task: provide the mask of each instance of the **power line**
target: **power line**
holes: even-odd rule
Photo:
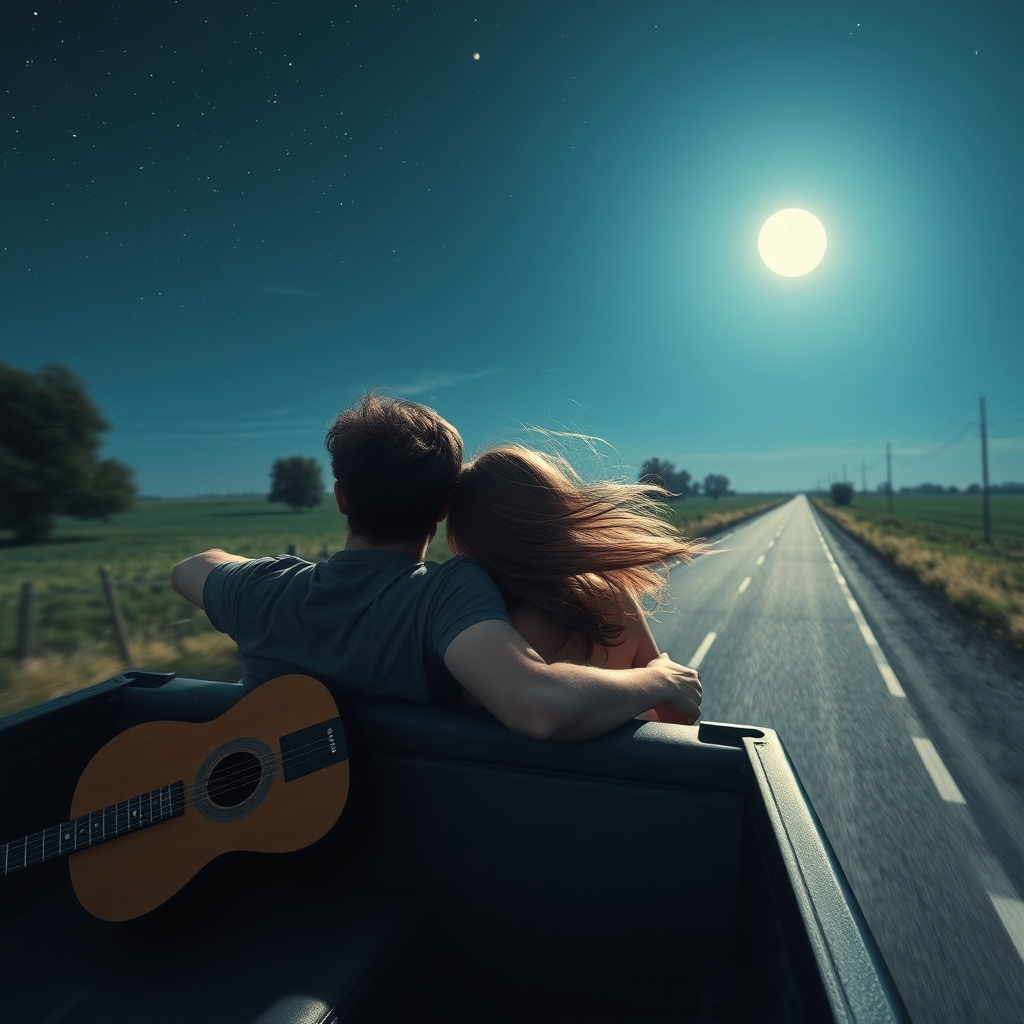
[[[978,428],[977,422],[970,422],[963,427],[953,437],[932,447],[932,449],[918,455],[900,457],[901,462],[916,462],[929,460],[945,453],[966,435],[970,431]]]

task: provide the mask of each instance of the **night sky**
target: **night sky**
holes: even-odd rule
[[[702,476],[722,471],[738,490],[806,489],[842,470],[872,487],[884,478],[884,442],[893,442],[895,485],[932,481],[963,486],[979,479],[978,396],[989,402],[992,480],[1024,479],[1024,110],[1024,4],[1006,3],[499,3],[152,3],[4,3],[2,16],[3,140],[1,359],[29,371],[59,361],[80,375],[112,424],[106,452],[133,465],[142,493],[160,495],[265,491],[272,459],[298,453],[321,456],[325,424],[364,389],[379,384],[435,407],[462,431],[469,451],[523,433],[524,424],[601,436],[605,472],[628,474],[654,454]],[[792,205],[814,212],[829,235],[824,262],[805,278],[778,278],[758,258],[757,233],[769,214]]]

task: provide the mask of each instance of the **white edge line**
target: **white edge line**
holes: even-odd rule
[[[828,547],[822,538],[822,545],[831,564],[838,583],[857,624],[862,636],[891,695],[900,698],[906,698],[906,694],[895,673],[887,661],[872,631],[868,625],[857,603],[852,597],[846,579],[842,575]]]
[[[718,635],[713,631],[709,631],[689,661],[688,667],[695,669],[699,667]]]
[[[942,799],[952,803],[966,804],[966,801],[941,759],[932,742],[928,739],[917,737],[911,737],[922,761]]]
[[[1020,958],[1024,961],[1024,903],[1018,899],[998,896],[989,892],[989,897]]]
[[[881,675],[891,695],[895,697],[905,698],[906,694],[893,671],[884,658],[877,663]]]

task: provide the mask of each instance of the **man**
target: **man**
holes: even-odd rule
[[[442,564],[423,562],[429,542],[443,518],[462,465],[462,441],[456,430],[434,411],[413,402],[383,398],[372,392],[337,417],[327,435],[339,511],[349,519],[345,549],[315,566],[293,556],[248,559],[213,548],[179,562],[171,573],[174,589],[206,612],[215,627],[236,639],[249,685],[292,672],[309,674],[329,682],[345,695],[397,697],[422,701],[459,699],[464,689],[513,731],[540,739],[577,740],[599,735],[656,706],[661,720],[691,723],[699,717],[701,689],[697,673],[661,655],[644,668],[613,670],[563,663],[548,665],[511,626],[502,600],[492,580],[472,560],[456,557]]]

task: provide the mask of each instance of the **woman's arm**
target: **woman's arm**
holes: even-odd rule
[[[626,617],[627,642],[636,645],[636,650],[630,667],[641,667],[647,665],[661,653],[648,623],[646,614],[640,604],[632,595],[628,595],[627,600],[630,606],[628,610],[631,614]]]
[[[636,648],[631,664],[632,667],[640,667],[647,664],[661,653],[647,621],[647,617],[639,603],[629,594],[628,600],[632,614],[626,618],[626,643]],[[652,708],[637,716],[640,719],[657,722],[662,720],[656,708]]]

